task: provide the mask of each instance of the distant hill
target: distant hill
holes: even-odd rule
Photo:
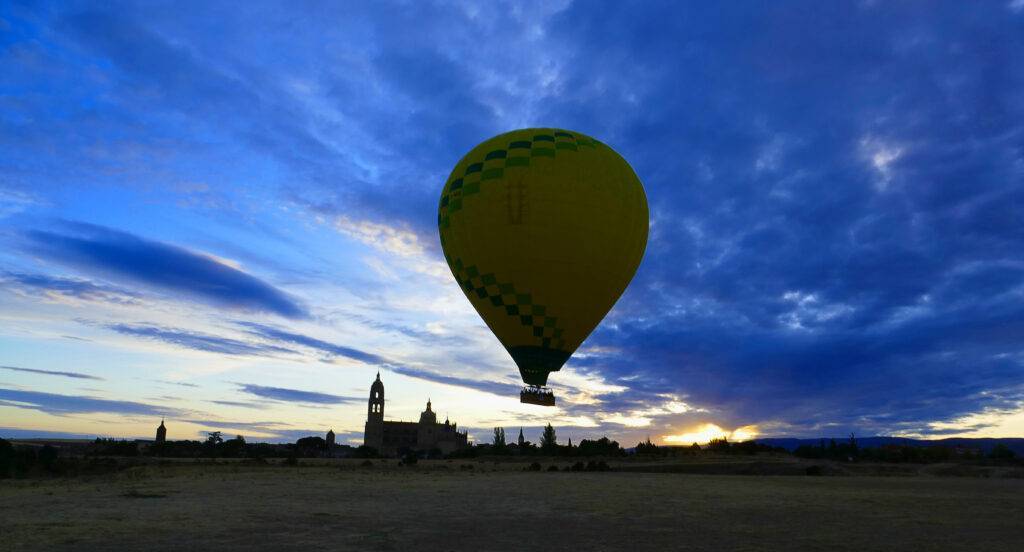
[[[859,447],[875,448],[886,445],[903,445],[921,447],[939,446],[952,448],[961,447],[979,449],[987,453],[1000,442],[1020,456],[1024,456],[1024,438],[961,438],[929,439],[915,439],[911,438],[874,436],[874,437],[855,438]],[[802,445],[817,446],[822,438],[803,439],[797,438],[762,438],[755,441],[766,445],[784,448],[790,452]],[[846,442],[850,437],[835,437],[836,442]],[[827,441],[831,438],[823,438]]]

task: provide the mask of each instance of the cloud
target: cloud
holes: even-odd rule
[[[18,189],[49,190],[52,181],[98,183],[69,192],[87,195],[106,182],[120,190],[167,175],[179,182],[215,182],[226,203],[242,206],[256,188],[295,219],[280,232],[323,245],[295,228],[316,219],[378,249],[442,267],[434,221],[439,190],[456,159],[482,139],[513,127],[552,125],[586,132],[615,147],[635,168],[647,191],[653,221],[646,257],[628,290],[584,347],[605,352],[571,361],[569,366],[624,390],[563,401],[568,416],[672,426],[671,435],[707,424],[792,433],[917,431],[973,413],[1022,408],[1024,291],[1022,151],[1024,66],[1014,62],[1024,48],[1019,0],[972,6],[968,18],[962,5],[864,2],[827,10],[818,3],[734,5],[708,10],[666,2],[593,8],[585,3],[545,2],[526,10],[515,4],[490,7],[486,18],[465,7],[361,5],[354,16],[333,17],[332,8],[243,15],[215,6],[160,19],[147,6],[37,11],[9,60],[13,83],[41,93],[13,102],[0,126],[0,162]],[[279,289],[197,252],[97,228],[66,227],[28,237],[31,251],[75,268],[229,308],[301,318],[306,309]],[[232,354],[272,355],[274,346],[387,365],[381,356],[260,323],[235,340],[158,326],[129,326],[139,337]],[[183,262],[189,282],[168,282],[138,266],[152,252]],[[402,367],[412,377],[506,394],[506,384]],[[432,340],[384,311],[374,327]],[[48,282],[67,297],[102,293],[72,282]],[[30,213],[49,199],[34,192],[27,208],[19,192],[1,197]],[[456,344],[435,340],[432,350],[457,359]],[[209,18],[223,23],[217,36],[195,31]],[[194,173],[206,165],[226,166],[214,179]],[[288,25],[311,30],[300,37],[280,34]],[[376,280],[371,293],[387,294],[392,282]],[[296,267],[298,275],[324,270],[316,264]],[[692,410],[675,413],[670,401],[685,403]]]
[[[292,297],[255,277],[208,255],[199,254],[177,246],[145,239],[125,232],[83,223],[64,223],[60,231],[31,230],[24,233],[27,243],[26,248],[32,253],[78,269],[151,287],[161,291],[181,295],[220,307],[242,311],[272,313],[289,318],[301,318],[307,315],[305,309]]]
[[[362,402],[363,397],[348,397],[316,392],[283,388],[239,383],[239,387],[241,391],[263,398],[278,401],[305,404],[348,404]]]
[[[208,352],[232,355],[261,356],[272,356],[278,354],[294,354],[296,351],[278,346],[244,341],[205,333],[174,328],[168,328],[154,325],[136,324],[108,324],[103,326],[108,329],[124,335],[162,342],[189,349]]]
[[[61,371],[55,371],[7,366],[0,366],[0,369],[46,375],[67,377],[68,378],[95,380],[102,381],[104,378],[82,373]]]
[[[6,406],[35,410],[54,415],[101,413],[124,415],[163,416],[178,416],[182,414],[181,410],[136,402],[101,399],[87,396],[65,395],[31,391],[7,389],[0,389],[0,403]]]
[[[456,346],[468,344],[469,340],[462,336],[445,333],[437,333],[405,324],[396,323],[386,320],[382,321],[371,317],[357,314],[348,313],[343,316],[360,324],[377,330],[396,333],[434,345],[441,344],[448,346]]]
[[[274,433],[281,427],[288,427],[288,425],[279,422],[267,421],[247,422],[233,421],[211,420],[182,419],[181,422],[211,427],[221,429],[244,430],[253,431],[261,433]]]
[[[467,378],[440,374],[429,370],[392,365],[387,368],[397,374],[422,380],[454,386],[467,388],[502,396],[514,396],[518,394],[522,386],[515,383],[506,383],[482,379]]]
[[[225,406],[239,407],[243,408],[258,409],[263,409],[267,408],[267,405],[259,403],[245,402],[222,400],[212,400],[208,402]]]
[[[339,356],[369,364],[377,364],[386,362],[383,358],[377,355],[349,347],[330,343],[313,337],[284,330],[271,326],[250,322],[238,322],[239,326],[246,328],[249,333],[267,339],[289,344],[307,347],[331,356]]]
[[[95,434],[83,433],[75,433],[34,429],[18,428],[0,427],[0,438],[9,439],[84,439],[91,440],[97,437]]]
[[[192,388],[199,388],[200,386],[196,384],[186,382],[182,382],[162,380],[153,380],[159,383],[170,385],[173,385]]]
[[[117,304],[137,304],[140,295],[127,289],[94,282],[89,280],[45,275],[41,274],[28,274],[7,272],[0,281],[7,285],[20,289],[46,295]]]

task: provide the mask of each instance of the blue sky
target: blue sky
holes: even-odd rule
[[[0,434],[149,436],[163,415],[171,438],[193,438],[216,429],[270,441],[333,429],[351,443],[360,440],[369,384],[379,369],[387,387],[387,417],[414,420],[427,400],[483,440],[494,425],[536,429],[550,420],[565,437],[609,435],[630,444],[644,437],[679,444],[710,436],[888,434],[922,436],[1024,434],[1024,62],[1024,1],[1004,2],[848,2],[624,3],[566,2],[246,3],[246,9],[206,3],[3,3],[0,18]],[[437,199],[450,167],[471,147],[496,133],[533,125],[577,130],[611,144],[631,163],[647,189],[652,219],[647,255],[623,299],[552,382],[562,399],[556,410],[517,403],[517,369],[459,291],[442,259],[435,228]]]

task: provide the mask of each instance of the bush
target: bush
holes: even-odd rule
[[[415,466],[419,459],[417,454],[412,452],[408,452],[403,456],[399,462],[399,465],[411,466]]]
[[[376,448],[369,446],[365,445],[361,445],[354,450],[353,457],[358,458],[379,458],[379,453]]]
[[[539,462],[532,462],[525,470],[528,471],[541,471],[542,468]]]

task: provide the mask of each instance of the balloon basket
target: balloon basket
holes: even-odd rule
[[[536,386],[528,386],[521,389],[520,398],[521,403],[531,404],[543,406],[555,406],[555,397],[552,391],[544,387]]]

